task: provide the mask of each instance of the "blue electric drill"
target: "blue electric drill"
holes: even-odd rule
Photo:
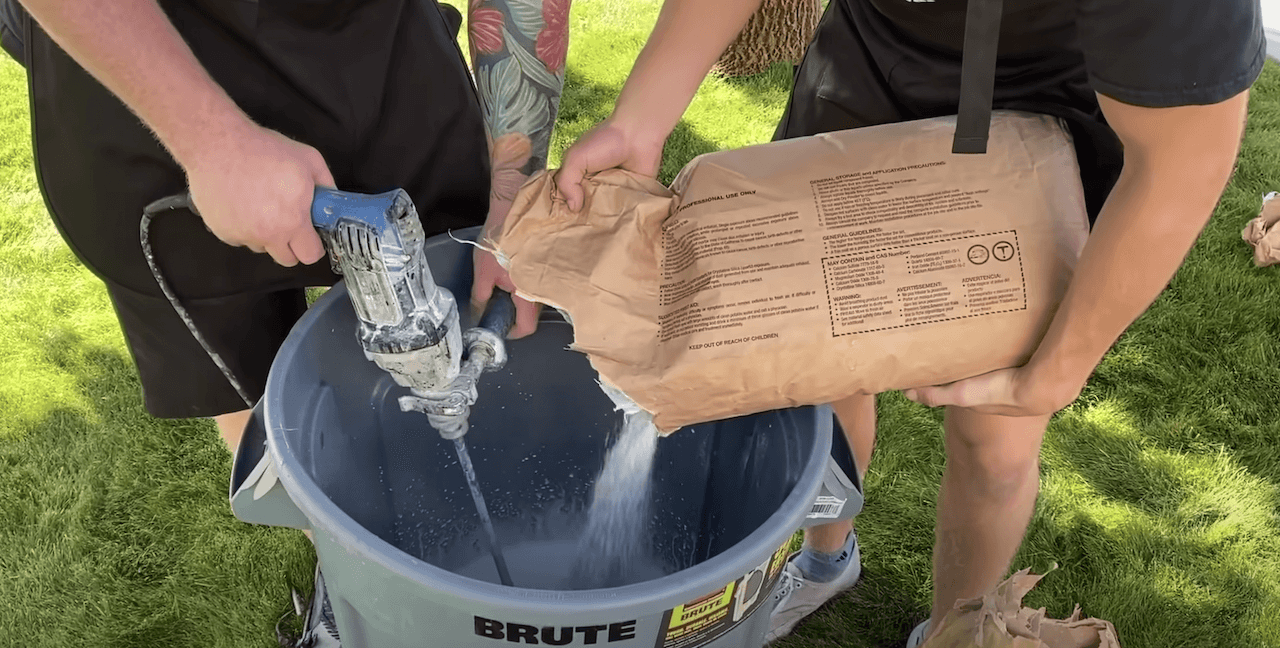
[[[462,337],[457,302],[451,294],[436,284],[422,252],[425,237],[413,203],[402,189],[372,196],[317,188],[312,207],[312,220],[328,253],[333,270],[345,278],[350,298],[360,325],[358,335],[367,358],[391,374],[397,383],[419,393],[437,392],[446,387],[461,369]]]
[[[509,294],[497,290],[478,326],[462,332],[456,300],[448,291],[435,283],[423,253],[424,234],[412,201],[402,189],[376,195],[357,194],[317,188],[312,207],[312,219],[328,253],[334,271],[345,278],[350,299],[360,323],[358,335],[366,355],[402,385],[411,389],[412,395],[399,398],[401,409],[425,412],[431,425],[445,438],[452,440],[466,477],[502,583],[513,585],[462,436],[467,433],[470,408],[477,398],[476,383],[481,372],[501,367],[506,362],[503,338],[514,322],[514,306]],[[465,347],[466,362],[460,362]]]
[[[367,358],[389,373],[396,382],[412,391],[398,400],[402,410],[425,412],[431,425],[446,439],[453,441],[469,485],[502,582],[512,584],[463,439],[467,431],[470,408],[477,399],[476,385],[481,372],[500,368],[506,361],[504,338],[514,322],[515,312],[510,295],[497,289],[478,325],[462,332],[457,303],[451,292],[436,284],[423,252],[425,236],[413,203],[402,189],[371,195],[316,188],[312,206],[312,220],[325,247],[334,271],[343,276],[359,324],[357,335]],[[149,245],[150,221],[156,213],[182,207],[196,211],[188,193],[156,201],[145,209],[140,227],[142,249],[156,281],[185,324],[251,409],[254,404],[216,352],[208,344],[162,275]]]
[[[436,284],[422,251],[426,239],[415,208],[407,193],[400,189],[373,195],[316,188],[312,206],[312,220],[325,247],[334,271],[343,276],[359,324],[358,337],[367,358],[389,373],[397,383],[410,389],[413,395],[401,398],[401,408],[428,413],[447,438],[465,433],[465,408],[475,401],[474,380],[484,370],[499,368],[506,361],[503,339],[514,322],[514,308],[509,294],[498,290],[476,328],[462,331],[457,302],[450,292]],[[251,407],[252,402],[201,335],[166,282],[151,251],[148,238],[151,218],[157,213],[181,207],[196,211],[188,193],[159,200],[145,208],[141,226],[142,248],[156,280],[190,330]]]

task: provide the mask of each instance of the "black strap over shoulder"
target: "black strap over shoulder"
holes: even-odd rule
[[[961,85],[957,119],[953,145],[953,153],[962,154],[986,153],[991,116],[998,45],[1002,12],[1002,0],[968,0],[961,68]]]

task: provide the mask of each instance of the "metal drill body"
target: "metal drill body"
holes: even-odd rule
[[[453,295],[436,284],[422,252],[425,237],[413,203],[403,189],[376,195],[365,195],[318,189],[312,209],[313,221],[327,249],[334,271],[346,278],[348,290],[359,324],[359,338],[367,357],[389,373],[397,383],[423,395],[445,389],[460,371],[463,352],[462,335],[457,305]]]
[[[364,195],[317,188],[311,218],[329,254],[333,270],[346,279],[348,291],[359,325],[358,335],[366,356],[413,393],[399,398],[400,409],[425,413],[432,428],[454,444],[501,580],[507,586],[513,585],[463,438],[467,432],[470,409],[478,397],[477,384],[480,373],[501,367],[507,358],[503,338],[514,322],[514,307],[508,294],[497,291],[479,325],[463,333],[455,297],[435,283],[423,252],[425,237],[413,203],[403,189],[376,195]]]

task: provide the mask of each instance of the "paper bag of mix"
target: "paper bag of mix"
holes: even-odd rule
[[[1042,337],[1064,293],[1089,229],[1074,151],[1061,122],[1053,117],[1003,111],[994,113],[986,155],[952,155],[953,117],[862,128],[708,154],[690,161],[668,189],[653,180],[616,169],[588,178],[583,209],[573,214],[557,193],[550,173],[533,178],[521,191],[497,240],[488,242],[507,266],[519,294],[561,309],[574,324],[575,348],[587,354],[600,376],[653,414],[664,435],[689,424],[791,406],[831,402],[851,395],[940,384],[1026,363]]]
[[[1003,582],[991,593],[979,598],[959,601],[947,615],[938,630],[921,648],[1121,648],[1114,627],[1109,621],[1092,618],[1083,618],[1079,605],[1067,619],[1047,618],[1045,608],[1033,609],[1022,607],[1022,599],[1043,577],[1022,570]]]
[[[1270,192],[1264,197],[1262,207],[1259,216],[1248,222],[1242,232],[1242,238],[1254,248],[1254,262],[1257,267],[1264,267],[1280,263],[1280,226],[1280,200],[1276,200],[1280,193]]]

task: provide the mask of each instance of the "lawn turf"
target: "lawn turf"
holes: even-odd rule
[[[309,588],[314,554],[298,532],[246,525],[230,517],[226,497],[230,458],[209,421],[155,421],[142,408],[139,384],[102,286],[65,248],[46,214],[33,175],[23,70],[5,58],[0,70],[0,284],[0,559],[0,647],[273,646],[275,621],[290,610],[288,590]],[[1027,599],[1061,617],[1079,602],[1087,614],[1113,620],[1125,648],[1280,647],[1280,268],[1256,269],[1238,233],[1269,190],[1280,190],[1280,68],[1270,62],[1255,89],[1239,169],[1208,228],[1168,290],[1107,355],[1078,402],[1053,420],[1044,446],[1041,499],[1015,568],[1059,566]],[[858,587],[805,621],[781,647],[895,647],[927,612],[933,505],[943,464],[940,414],[890,393],[880,398],[881,439],[867,481],[867,509],[858,519],[866,573]],[[656,0],[579,0],[572,9],[568,80],[552,152],[553,165],[576,136],[607,115],[660,6]],[[781,63],[756,78],[708,81],[668,144],[660,178],[666,181],[696,154],[768,140],[789,91],[790,67]]]

